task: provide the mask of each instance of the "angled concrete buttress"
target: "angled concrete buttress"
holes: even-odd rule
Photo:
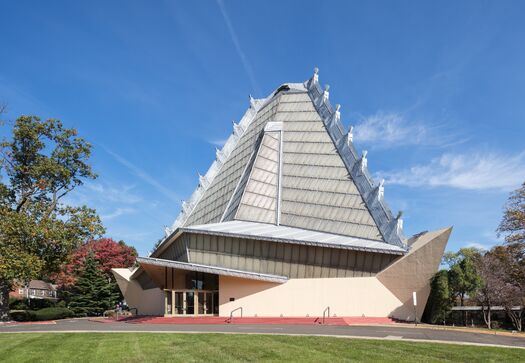
[[[399,319],[410,321],[414,319],[413,292],[415,291],[417,295],[417,319],[421,319],[430,291],[430,285],[429,281],[438,270],[440,263],[452,229],[452,227],[425,233],[409,241],[410,247],[409,253],[398,260],[377,275],[377,279],[404,304],[390,315]]]

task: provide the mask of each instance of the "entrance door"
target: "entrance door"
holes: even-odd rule
[[[195,293],[192,291],[186,291],[185,296],[186,294],[186,313],[187,315],[191,315],[195,314]]]
[[[184,314],[184,292],[180,291],[175,291],[174,293],[175,297],[174,308],[174,315],[180,315]]]
[[[218,291],[194,290],[165,290],[165,315],[218,315],[219,310]]]

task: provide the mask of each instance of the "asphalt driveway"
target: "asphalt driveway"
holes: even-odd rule
[[[521,336],[511,336],[499,334],[490,334],[449,330],[401,325],[383,326],[344,326],[310,325],[252,325],[244,324],[206,325],[200,324],[196,325],[190,324],[133,324],[122,322],[103,323],[85,319],[58,320],[54,323],[16,324],[8,324],[0,325],[0,333],[29,332],[175,332],[232,333],[312,335],[328,335],[346,337],[364,337],[398,340],[411,340],[496,345],[525,348],[525,338]]]

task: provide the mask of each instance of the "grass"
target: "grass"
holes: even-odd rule
[[[0,361],[6,362],[159,362],[222,362],[268,361],[305,362],[431,362],[513,362],[524,361],[525,351],[517,349],[440,344],[352,339],[341,338],[267,335],[197,334],[128,333],[26,333],[22,334],[0,334]]]

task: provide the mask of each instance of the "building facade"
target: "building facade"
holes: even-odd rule
[[[57,300],[58,297],[56,285],[40,280],[31,280],[28,285],[16,284],[15,285],[10,293],[10,297],[18,299],[40,299]]]
[[[329,91],[320,87],[316,70],[312,78],[302,83],[285,83],[264,99],[250,99],[250,106],[241,121],[233,124],[233,132],[206,174],[199,177],[199,185],[190,198],[183,203],[181,212],[159,246],[150,256],[137,258],[140,266],[134,269],[114,269],[113,272],[129,306],[138,308],[140,314],[176,316],[201,315],[227,316],[241,310],[244,316],[275,317],[292,317],[321,316],[328,306],[332,316],[389,317],[404,320],[420,319],[430,290],[430,279],[437,270],[452,228],[422,233],[410,238],[403,236],[401,213],[394,217],[385,202],[383,181],[375,183],[368,172],[366,151],[358,155],[353,143],[352,129],[345,131],[340,120],[339,105],[333,108],[329,100]],[[413,293],[419,303],[414,309]]]

